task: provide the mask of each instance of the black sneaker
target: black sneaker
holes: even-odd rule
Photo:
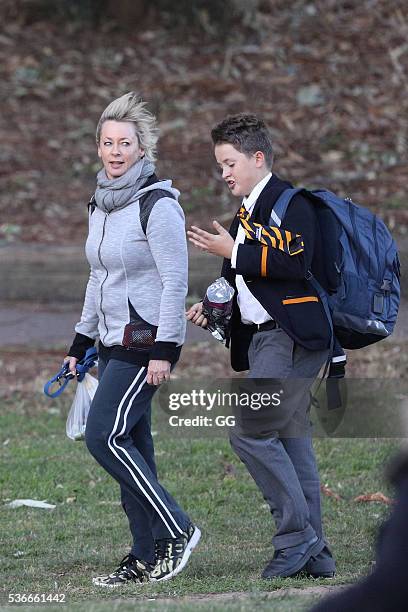
[[[94,577],[93,580],[93,584],[99,586],[113,588],[121,586],[129,582],[145,583],[150,581],[150,572],[155,566],[147,562],[139,560],[134,555],[130,554],[123,558],[116,570],[109,575]]]
[[[155,545],[156,564],[154,568],[150,573],[150,581],[158,581],[167,580],[178,574],[185,566],[193,550],[197,544],[201,536],[199,528],[191,524],[183,534],[177,538],[173,538],[156,540]]]

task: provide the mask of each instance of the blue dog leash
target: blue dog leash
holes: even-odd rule
[[[64,363],[60,371],[44,385],[44,393],[49,397],[53,398],[58,396],[62,393],[69,381],[73,379],[74,375],[69,370],[69,362]],[[81,382],[84,378],[87,371],[95,365],[98,356],[96,348],[92,347],[86,351],[85,357],[76,363],[76,375],[78,382]],[[59,385],[56,391],[52,392],[50,390],[55,383]]]

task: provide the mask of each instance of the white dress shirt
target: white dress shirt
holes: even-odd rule
[[[271,320],[272,318],[250,291],[242,276],[236,273],[237,300],[240,310],[242,323],[247,324],[260,324]],[[251,215],[258,198],[260,194],[272,176],[272,173],[268,173],[253,189],[248,197],[243,198],[242,204]],[[231,259],[231,268],[236,269],[236,263],[237,253],[239,245],[244,243],[245,239],[245,233],[240,223],[238,229],[233,249]]]

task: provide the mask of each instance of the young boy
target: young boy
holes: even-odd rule
[[[310,432],[309,413],[309,388],[327,359],[330,342],[330,329],[319,297],[305,278],[310,269],[324,286],[322,241],[312,202],[298,194],[289,206],[280,228],[275,231],[268,228],[273,207],[282,192],[292,186],[272,173],[273,153],[270,134],[264,122],[252,114],[241,114],[226,118],[211,131],[215,155],[223,177],[233,195],[243,201],[228,233],[217,221],[212,222],[217,233],[213,234],[194,226],[188,233],[190,241],[201,250],[224,258],[222,274],[236,289],[231,325],[231,364],[235,371],[249,370],[248,379],[294,379],[284,387],[286,396],[281,410],[270,409],[271,422],[268,435],[234,429],[230,430],[230,441],[234,450],[246,466],[269,505],[276,524],[276,532],[272,540],[276,552],[262,573],[263,578],[292,576],[302,571],[314,577],[334,577],[335,564],[322,532],[319,479]],[[186,317],[197,325],[206,326],[207,322],[202,312],[202,302],[190,307]],[[259,240],[259,226],[263,226],[271,239],[265,243]]]

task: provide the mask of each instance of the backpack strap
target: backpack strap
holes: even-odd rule
[[[299,193],[306,191],[302,188],[288,188],[282,192],[272,209],[270,220],[272,225],[273,224],[279,227],[286,213],[288,207],[292,199]],[[333,322],[326,292],[314,276],[310,270],[306,274],[306,280],[309,281],[317,293],[322,302],[330,327],[331,333],[330,356],[332,353],[334,342]],[[323,376],[324,377],[327,368],[325,368],[325,372]]]
[[[282,220],[286,213],[288,207],[292,199],[300,192],[306,191],[302,188],[289,188],[284,190],[275,203],[271,212],[270,219],[270,224],[275,226],[280,227]]]
[[[87,205],[89,215],[92,215],[96,207],[95,199],[95,195],[93,194],[90,200]]]
[[[148,221],[152,210],[157,201],[165,197],[171,197],[171,195],[168,191],[161,189],[156,189],[149,191],[142,195],[139,200],[140,216],[140,221],[143,232],[146,236]]]
[[[270,220],[272,224],[279,227],[286,213],[288,207],[292,199],[299,193],[306,191],[302,188],[288,188],[282,192],[272,209]],[[334,334],[332,317],[326,292],[314,276],[310,270],[306,274],[306,280],[310,282],[320,298],[325,311],[326,316],[329,323],[331,332],[330,357],[332,355],[334,343]],[[328,365],[327,363],[323,377],[325,376]]]
[[[315,391],[316,395],[322,381],[327,373],[326,388],[327,405],[329,410],[337,409],[342,407],[342,401],[339,384],[339,379],[345,378],[345,368],[347,360],[345,353],[334,333],[332,317],[328,301],[327,294],[320,284],[309,271],[306,277],[318,294],[324,308],[331,332],[331,338],[328,356],[324,369],[322,377]]]
[[[306,278],[315,290],[321,301],[330,327],[331,337],[328,360],[325,365],[322,380],[329,372],[329,377],[339,378],[344,376],[344,368],[346,360],[345,354],[334,334],[332,316],[326,292],[309,269],[307,273]],[[271,211],[270,224],[280,227],[289,205],[293,198],[300,192],[305,192],[304,188],[288,188],[282,192]],[[331,403],[336,405],[336,401]]]
[[[151,211],[158,200],[164,197],[169,197],[169,192],[165,190],[159,189],[154,189],[156,190],[149,191],[142,195],[139,200],[140,214],[140,220],[143,232],[146,235],[148,221]],[[89,215],[92,215],[96,207],[95,198],[93,194],[87,206]]]
[[[334,344],[335,346],[335,340],[333,324],[332,315],[330,308],[326,291],[323,288],[317,280],[313,275],[311,271],[309,270],[306,275],[306,280],[310,283],[317,293],[321,301],[330,327],[331,337],[329,356],[323,376],[324,377],[333,354]]]
[[[345,377],[345,372],[346,356],[334,333],[333,322],[327,294],[309,269],[305,277],[310,283],[318,295],[322,304],[330,327],[331,337],[328,357],[324,369],[322,377],[319,382],[315,391],[317,393],[323,379],[328,374],[326,382],[326,392],[328,409],[331,410],[342,407],[342,402],[339,385],[339,379]],[[293,198],[300,192],[305,192],[304,188],[288,188],[282,192],[271,211],[270,224],[275,226],[280,227],[289,205]],[[317,402],[317,398],[312,396],[314,402]]]

